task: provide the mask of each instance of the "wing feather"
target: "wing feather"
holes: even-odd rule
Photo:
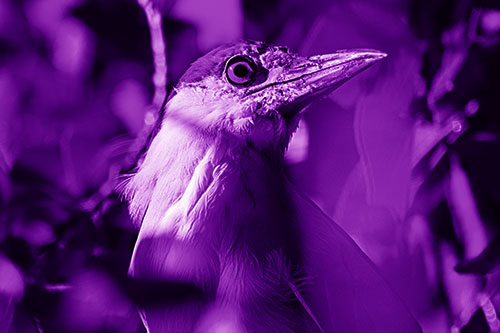
[[[311,279],[311,287],[308,294],[308,302],[325,332],[343,332],[352,333],[359,332],[402,333],[421,332],[421,328],[404,304],[394,293],[377,271],[375,266],[345,231],[344,231],[315,204],[292,188],[290,189],[299,219],[299,227],[303,240],[303,245],[305,268]]]

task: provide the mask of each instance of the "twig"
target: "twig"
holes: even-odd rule
[[[130,145],[128,157],[119,165],[111,166],[108,178],[101,186],[99,190],[90,197],[81,203],[81,208],[86,211],[95,211],[99,209],[100,205],[115,189],[119,180],[119,175],[123,168],[130,169],[137,161],[137,156],[146,143],[160,115],[161,109],[166,97],[167,74],[166,45],[162,27],[162,15],[154,5],[151,0],[137,0],[146,15],[150,33],[151,45],[154,69],[152,80],[154,87],[154,94],[151,104],[145,114],[143,127],[132,144]]]
[[[152,48],[154,66],[153,83],[155,88],[152,105],[159,110],[166,96],[166,80],[167,74],[166,51],[166,45],[162,30],[162,18],[161,14],[154,6],[150,0],[138,0],[139,5],[143,8],[148,22],[151,40],[151,50]]]
[[[161,114],[161,110],[166,97],[167,73],[167,58],[166,44],[162,28],[162,15],[154,5],[151,0],[137,0],[139,5],[143,8],[148,22],[150,32],[151,46],[153,58],[154,72],[152,79],[154,86],[154,94],[151,106],[145,114],[144,125],[130,149],[132,163],[137,163],[137,154],[143,148],[151,134],[157,121]]]

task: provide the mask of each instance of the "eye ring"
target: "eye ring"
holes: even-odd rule
[[[228,82],[234,85],[249,85],[254,81],[256,72],[255,69],[255,65],[249,58],[242,56],[236,56],[230,59],[229,59],[226,65],[225,72]]]

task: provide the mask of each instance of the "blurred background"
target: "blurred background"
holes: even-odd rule
[[[0,332],[145,332],[135,308],[141,297],[126,274],[137,232],[115,190],[121,175],[134,166],[165,96],[193,60],[219,44],[246,38],[287,46],[305,56],[347,48],[374,48],[387,52],[390,56],[311,107],[295,136],[286,157],[289,176],[300,189],[312,198],[358,242],[427,332],[500,332],[500,269],[500,5],[499,1],[447,0],[178,0],[0,0]]]

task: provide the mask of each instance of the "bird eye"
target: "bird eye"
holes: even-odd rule
[[[255,66],[251,60],[245,57],[241,56],[236,56],[229,60],[226,66],[226,75],[229,82],[234,85],[246,85],[254,81],[255,73]]]

